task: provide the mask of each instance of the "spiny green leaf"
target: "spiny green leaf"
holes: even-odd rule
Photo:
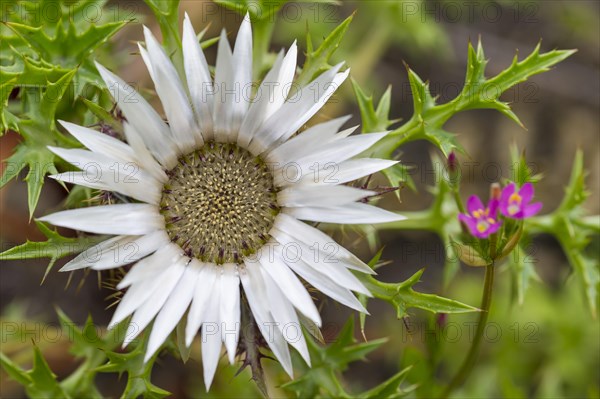
[[[41,149],[37,151],[29,151],[28,156],[28,160],[29,170],[27,175],[24,180],[27,182],[28,194],[28,201],[29,217],[32,218],[41,194],[42,187],[44,183],[45,173],[57,174],[58,172],[53,162],[54,160],[54,155],[45,149]]]
[[[61,387],[56,379],[56,377],[49,367],[40,350],[37,346],[34,346],[33,365],[32,369],[25,371],[15,364],[7,357],[0,352],[0,364],[10,377],[21,384],[25,389],[27,396],[33,399],[59,398],[68,398],[69,396]]]
[[[347,18],[330,33],[316,50],[313,50],[310,34],[307,34],[307,56],[301,72],[295,82],[295,87],[303,87],[314,79],[320,73],[330,68],[329,61],[332,55],[338,47],[345,34],[354,15],[352,15]]]
[[[82,328],[77,327],[73,321],[61,310],[57,308],[57,312],[61,326],[67,335],[72,344],[69,351],[77,357],[89,357],[94,353],[89,353],[97,351],[99,346],[101,346],[101,340],[97,333],[96,327],[90,315],[88,317],[84,325]]]
[[[559,207],[551,214],[534,217],[528,220],[528,229],[532,232],[544,232],[554,235],[560,244],[581,283],[586,301],[591,313],[595,317],[597,312],[598,292],[600,281],[600,261],[595,257],[588,256],[585,252],[593,235],[599,233],[594,224],[584,224],[585,211],[582,206],[583,203],[589,195],[585,185],[586,172],[584,168],[582,151],[578,151],[574,159],[570,181],[565,190],[565,195]]]
[[[39,131],[43,129],[55,130],[55,116],[58,105],[65,95],[77,70],[73,69],[68,71],[55,82],[49,81],[43,91],[40,99],[32,104],[26,115],[30,118],[30,120],[35,122]],[[28,136],[25,130],[24,136],[29,139],[39,139],[36,137]]]
[[[60,20],[53,31],[49,36],[47,27],[43,26],[35,27],[19,23],[9,22],[7,24],[11,29],[19,35],[37,52],[47,61],[57,65],[62,65],[68,67],[74,67],[79,63],[92,51],[104,43],[125,25],[127,21],[120,21],[108,23],[101,25],[89,24],[87,30],[78,33],[74,23],[68,23],[66,29]]]
[[[486,81],[482,88],[482,92],[487,94],[491,98],[497,98],[504,92],[514,85],[525,81],[530,77],[537,74],[548,71],[553,66],[574,54],[577,50],[554,50],[540,54],[541,42],[539,42],[531,54],[522,61],[518,61],[518,54],[516,54],[510,67],[506,69],[494,77]]]
[[[405,397],[409,394],[416,388],[414,385],[403,389],[401,386],[405,380],[406,374],[413,368],[410,366],[403,369],[393,376],[379,385],[365,392],[361,393],[358,397],[368,399],[393,399]]]
[[[54,163],[55,156],[47,149],[47,145],[56,144],[62,138],[56,133],[54,120],[57,106],[67,90],[76,70],[71,70],[55,82],[49,82],[38,101],[33,101],[27,114],[30,118],[19,121],[19,130],[25,140],[17,148],[16,152],[9,158],[10,163],[3,176],[0,183],[3,185],[16,176],[26,165],[30,168],[25,178],[28,188],[28,201],[30,216],[31,218],[38,202],[46,173],[58,173]]]
[[[85,105],[92,113],[97,119],[101,126],[109,128],[120,135],[124,136],[121,121],[119,121],[115,115],[105,109],[96,102],[88,100],[89,99],[82,98],[82,101]]]
[[[532,280],[540,281],[540,278],[535,270],[534,265],[530,258],[527,255],[522,245],[518,245],[509,259],[510,263],[512,278],[513,290],[515,293],[516,298],[519,305],[523,305],[524,303],[525,296]]]
[[[386,283],[380,282],[370,275],[360,275],[359,277],[375,297],[383,300],[393,305],[397,312],[397,317],[400,318],[407,316],[407,310],[411,308],[420,308],[435,313],[460,313],[473,312],[479,309],[462,303],[458,301],[431,294],[426,294],[415,291],[413,287],[419,280],[425,269],[421,269],[407,280],[399,283]]]
[[[98,333],[97,328],[90,315],[82,327],[78,327],[68,316],[59,309],[56,310],[63,330],[71,343],[70,352],[79,358],[83,360],[75,371],[60,383],[63,390],[68,393],[70,397],[84,397],[94,399],[99,399],[103,397],[96,386],[95,379],[97,372],[96,368],[104,362],[106,358],[105,351],[114,349],[121,341],[120,332],[124,330],[120,325],[110,331],[102,337]]]
[[[265,20],[272,17],[288,0],[258,0],[260,1],[253,0],[249,1],[249,0],[234,1],[230,0],[214,0],[215,3],[226,8],[234,11],[241,15],[249,14],[253,20]]]
[[[354,318],[350,317],[334,342],[324,347],[311,340],[306,340],[311,358],[312,368],[302,365],[303,373],[300,377],[282,386],[285,390],[295,392],[298,397],[314,397],[320,394],[329,397],[348,397],[339,380],[339,374],[345,370],[352,361],[365,360],[365,356],[385,343],[387,339],[380,339],[368,342],[357,343],[354,337]]]
[[[158,355],[157,351],[146,363],[144,360],[146,349],[147,341],[149,334],[143,334],[136,345],[134,349],[127,353],[122,353],[110,351],[105,352],[108,359],[107,363],[96,368],[97,372],[116,372],[120,375],[125,372],[128,376],[127,384],[125,390],[122,395],[122,398],[136,398],[140,397],[149,398],[163,398],[172,394],[160,388],[151,383],[150,379],[154,363]]]
[[[47,240],[42,242],[33,242],[29,240],[25,243],[0,253],[0,260],[19,260],[37,258],[50,258],[42,283],[53,266],[56,260],[68,255],[79,253],[103,240],[103,237],[86,237],[70,238],[61,236],[58,232],[51,230],[42,223],[37,221],[36,222],[39,230],[46,236]]]
[[[559,207],[559,210],[568,211],[574,210],[579,205],[583,203],[589,195],[589,193],[586,189],[585,184],[585,178],[587,173],[585,172],[583,162],[583,152],[579,149],[575,155],[570,180],[568,185],[565,190],[565,196]]]
[[[459,143],[455,134],[446,131],[442,129],[438,129],[430,128],[425,127],[425,138],[432,143],[438,147],[446,157],[453,151],[465,154],[466,152],[463,146]]]
[[[173,62],[175,67],[181,76],[185,76],[183,69],[183,60],[182,45],[179,30],[179,0],[166,1],[158,0],[145,0],[145,3],[150,7],[156,18],[159,24],[163,38],[163,46]]]
[[[385,131],[394,121],[388,120],[390,107],[391,87],[390,85],[380,100],[376,110],[375,108],[372,95],[367,96],[356,81],[352,79],[352,83],[359,107],[361,115],[362,127],[362,132],[364,133]]]
[[[51,64],[43,60],[37,60],[19,53],[14,49],[12,49],[16,54],[14,63],[9,66],[0,66],[0,77],[3,79],[15,79],[15,85],[22,87],[35,87],[44,86],[49,82],[55,82],[66,74],[69,70],[57,65]]]
[[[424,82],[415,72],[406,65],[411,91],[413,98],[413,118],[415,118],[422,123],[423,119],[423,112],[428,110],[435,106],[435,100],[431,95],[428,82]]]
[[[382,172],[387,179],[389,183],[392,187],[396,187],[401,186],[404,184],[410,188],[411,190],[416,191],[416,186],[414,181],[410,173],[411,167],[400,162],[396,164],[383,170]],[[395,194],[399,200],[401,197],[401,190],[396,190]]]
[[[467,68],[464,87],[463,91],[463,95],[468,95],[468,91],[479,84],[485,81],[484,73],[488,61],[486,60],[481,42],[479,39],[476,51],[470,41],[468,45],[468,55]]]
[[[19,175],[20,171],[24,169],[27,164],[26,160],[27,154],[27,148],[24,146],[18,146],[16,151],[7,159],[5,161],[5,169],[0,179],[0,188],[4,186],[11,180]]]
[[[429,92],[428,85],[421,80],[418,75],[408,68],[408,75],[413,97],[414,112],[412,117],[403,125],[396,129],[374,146],[371,150],[376,156],[385,157],[392,153],[396,147],[413,140],[427,139],[437,145],[442,151],[446,151],[455,144],[450,139],[443,129],[446,122],[455,115],[465,110],[482,109],[495,109],[521,125],[521,123],[508,104],[499,100],[500,96],[508,89],[536,74],[547,71],[551,67],[573,54],[575,50],[555,50],[545,53],[540,53],[540,44],[527,58],[519,62],[516,56],[510,67],[506,69],[491,79],[486,79],[484,74],[487,61],[484,56],[482,46],[480,42],[476,51],[469,43],[469,56],[464,88],[457,97],[445,104],[435,104],[435,99]]]
[[[31,378],[27,372],[22,369],[8,358],[4,353],[0,352],[0,364],[2,368],[9,376],[11,378],[23,386],[27,386],[32,384]]]
[[[516,145],[511,145],[510,151],[512,164],[512,181],[516,183],[519,187],[528,182],[535,183],[539,181],[544,176],[541,174],[535,174],[528,164],[525,155],[524,151],[521,153]]]

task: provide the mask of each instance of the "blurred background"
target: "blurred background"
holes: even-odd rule
[[[445,129],[457,133],[469,156],[458,157],[460,162],[472,168],[473,174],[463,177],[462,194],[487,196],[489,184],[511,174],[510,145],[515,143],[525,151],[532,168],[545,176],[536,187],[536,195],[544,204],[544,214],[553,210],[562,198],[576,150],[583,149],[590,198],[585,207],[593,214],[600,212],[600,3],[596,1],[372,1],[314,4],[290,2],[279,11],[271,48],[274,52],[298,39],[300,49],[306,50],[306,31],[317,43],[348,16],[357,13],[332,61],[347,60],[352,76],[366,92],[377,99],[392,85],[391,118],[406,120],[412,115],[412,102],[404,62],[430,83],[432,92],[444,103],[457,95],[464,82],[468,43],[481,39],[489,62],[486,76],[494,75],[510,65],[516,51],[522,57],[530,53],[542,38],[542,52],[554,49],[578,49],[577,53],[551,70],[511,89],[504,96],[526,127],[527,131],[495,111],[470,111],[451,119]],[[600,333],[597,320],[591,319],[578,285],[570,277],[571,270],[557,242],[551,236],[535,236],[529,256],[542,281],[534,282],[521,307],[512,300],[509,274],[500,270],[490,322],[493,326],[485,340],[479,365],[459,395],[463,397],[599,397],[600,372]],[[3,261],[0,270],[0,304],[3,338],[7,333],[6,326],[30,329],[29,339],[2,339],[2,351],[22,365],[31,360],[31,339],[39,338],[45,325],[56,326],[55,306],[60,308],[74,321],[82,324],[89,313],[100,326],[110,321],[112,301],[105,298],[113,292],[101,287],[95,274],[67,276],[54,269],[40,286],[48,261]],[[456,315],[440,320],[434,330],[429,315],[412,309],[409,320],[398,320],[390,305],[371,300],[365,332],[367,339],[389,337],[389,342],[369,356],[369,362],[355,362],[344,376],[349,392],[359,392],[384,381],[406,365],[415,364],[407,380],[418,384],[419,367],[424,366],[421,353],[430,344],[441,345],[441,378],[447,380],[466,351],[472,315]],[[419,269],[427,267],[417,290],[443,295],[478,306],[484,271],[463,267],[449,288],[442,288],[443,245],[436,235],[425,232],[383,232],[384,258],[391,263],[378,271],[382,281],[403,281]],[[152,83],[137,52],[136,41],[142,40],[141,22],[158,35],[160,29],[142,1],[110,1],[105,9],[133,16],[136,20],[112,38],[111,58],[105,63],[117,66],[119,75],[151,93]],[[431,154],[436,150],[428,142],[414,142],[401,147],[400,159],[409,166],[418,190],[402,189],[401,203],[391,193],[382,205],[404,211],[426,209],[433,199],[426,189],[432,182]],[[1,190],[0,211],[2,251],[28,240],[43,240],[34,223],[29,223],[26,184],[15,180]],[[204,392],[197,347],[186,365],[171,356],[163,356],[154,367],[153,382],[179,398],[189,397],[191,392]],[[187,11],[197,30],[208,27],[205,38],[215,37],[224,26],[232,41],[241,17],[206,0],[182,1],[181,11]],[[237,368],[221,363],[210,397],[251,397],[259,395],[246,373],[234,378]],[[78,365],[68,353],[68,341],[35,340],[57,375],[67,375]],[[346,114],[354,115],[349,125],[361,123],[351,84],[347,81],[317,118],[327,119]],[[333,340],[351,312],[330,302],[322,302],[325,340]],[[58,184],[47,182],[35,215],[41,215],[59,209],[67,193]],[[272,397],[290,395],[276,387],[287,381],[280,368],[266,359]],[[100,388],[106,397],[119,396],[125,383],[109,373],[101,376]],[[342,236],[338,238],[366,261],[375,253],[362,241]],[[0,397],[24,397],[20,387],[1,372]],[[0,139],[2,159],[9,157],[20,137],[10,131]],[[206,50],[209,63],[214,64],[215,46]]]

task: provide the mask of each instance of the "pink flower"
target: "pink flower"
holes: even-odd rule
[[[503,215],[509,218],[518,219],[523,219],[533,216],[539,212],[542,207],[542,203],[538,202],[531,204],[530,203],[534,195],[534,186],[530,183],[526,183],[517,191],[514,183],[511,183],[503,189],[500,200],[500,210]]]
[[[472,235],[479,238],[486,238],[497,231],[502,222],[497,220],[497,213],[499,202],[497,199],[491,199],[489,202],[487,207],[484,207],[481,201],[478,197],[473,195],[468,199],[467,206],[468,214],[458,214],[459,220],[463,222],[468,228]]]

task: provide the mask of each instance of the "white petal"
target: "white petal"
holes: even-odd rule
[[[116,204],[83,208],[61,211],[39,218],[39,220],[50,223],[54,225],[98,234],[129,235],[143,235],[164,228],[164,218],[158,211],[156,206],[145,204]]]
[[[161,273],[157,274],[154,279],[148,279],[131,286],[125,293],[121,299],[109,324],[109,329],[115,328],[118,324],[134,312],[147,301],[163,282],[160,280],[170,272],[164,268]]]
[[[252,34],[249,14],[247,13],[244,18],[238,32],[232,56],[233,77],[233,81],[236,86],[235,90],[240,92],[239,98],[229,104],[232,108],[232,118],[230,130],[228,136],[228,141],[232,142],[236,142],[239,129],[250,104],[252,89]]]
[[[148,28],[144,26],[144,35],[152,70],[152,78],[169,122],[171,133],[183,155],[193,150],[198,142],[199,145],[204,144],[198,127],[196,124],[193,112],[177,71],[159,43]]]
[[[297,44],[295,40],[283,59],[282,63],[275,80],[278,84],[279,88],[275,90],[273,100],[268,102],[268,107],[265,109],[264,120],[268,119],[272,115],[281,108],[287,98],[290,91],[296,70],[297,56]]]
[[[285,340],[297,350],[310,367],[310,357],[300,322],[293,306],[283,293],[276,282],[263,270],[262,274],[266,287],[267,295],[269,302],[272,316],[283,336]]]
[[[137,158],[132,148],[123,142],[106,134],[103,134],[94,130],[71,123],[59,120],[59,123],[72,135],[87,148],[94,152],[99,153],[116,160],[123,162],[137,162]]]
[[[208,264],[201,264],[197,259],[192,259],[192,263],[196,263],[202,267],[195,291],[194,296],[190,310],[188,313],[188,318],[186,326],[186,346],[190,346],[206,315],[208,304],[213,291],[213,287],[220,282],[217,280],[219,273],[216,266]]]
[[[267,156],[267,160],[274,163],[284,163],[293,157],[296,159],[306,155],[321,147],[323,143],[329,141],[341,127],[345,123],[352,117],[348,115],[342,117],[336,118],[329,121],[314,125],[272,150]]]
[[[248,146],[258,128],[266,120],[278,110],[279,110],[284,103],[292,86],[292,83],[296,68],[297,50],[296,42],[294,42],[284,57],[282,52],[279,53],[272,67],[263,80],[257,91],[256,97],[249,110],[240,128],[238,139],[238,144],[244,147]]]
[[[274,222],[274,227],[286,233],[298,241],[310,246],[316,247],[319,251],[323,251],[323,256],[328,256],[332,254],[331,249],[336,258],[345,262],[346,267],[369,274],[376,274],[372,269],[344,247],[334,241],[331,237],[319,230],[281,212],[276,218]]]
[[[328,168],[322,169],[318,173],[314,173],[304,176],[300,181],[301,183],[338,184],[346,183],[383,170],[398,163],[398,161],[369,158],[362,159],[353,159],[347,160]]]
[[[361,224],[384,223],[397,221],[405,219],[404,216],[378,208],[378,207],[362,203],[351,203],[340,206],[328,207],[302,207],[286,208],[285,212],[290,215],[302,220],[327,223],[348,224]]]
[[[183,251],[175,244],[168,242],[161,247],[152,255],[142,259],[133,266],[117,286],[118,289],[122,289],[138,282],[150,279],[154,279],[163,272],[162,271],[170,265],[175,263],[182,255]]]
[[[148,361],[152,355],[157,351],[181,319],[189,305],[192,299],[199,274],[199,268],[193,264],[189,264],[186,268],[184,273],[157,316],[152,329],[149,339],[145,357],[145,361]]]
[[[187,13],[185,13],[183,28],[183,37],[182,44],[183,48],[184,64],[187,82],[192,103],[205,140],[212,140],[212,135],[213,123],[212,118],[213,102],[213,84],[209,69],[209,67],[197,37]]]
[[[363,306],[357,298],[348,289],[341,286],[335,281],[311,267],[301,260],[299,261],[289,263],[290,268],[315,288],[340,303],[358,311],[369,314]]]
[[[177,147],[173,140],[169,128],[162,119],[140,94],[122,80],[98,63],[95,64],[113,97],[123,112],[128,122],[132,124],[138,132],[144,132],[143,138],[146,145],[159,162],[168,169],[173,168],[177,162]]]
[[[260,126],[250,144],[249,150],[253,153],[261,153],[278,141],[282,142],[286,140],[308,121],[316,112],[324,106],[327,101],[339,86],[348,77],[349,69],[342,73],[336,74],[343,64],[340,63],[322,74],[316,79],[301,90],[291,98],[287,100],[285,104]]]
[[[80,149],[68,149],[56,147],[47,147],[55,154],[84,171],[83,180],[77,175],[69,176],[68,174],[54,175],[54,178],[66,181],[69,179],[78,180],[82,185],[90,187],[110,187],[110,191],[115,191],[147,203],[156,204],[160,201],[162,184],[148,173],[140,168],[139,164],[135,162],[129,162],[125,163],[108,157],[102,154]]]
[[[289,349],[285,340],[273,319],[270,313],[270,309],[264,281],[258,263],[254,263],[246,262],[245,267],[239,267],[240,278],[250,307],[258,328],[274,354],[288,375],[293,379],[293,369]]]
[[[123,122],[124,133],[129,144],[135,153],[142,168],[154,177],[158,181],[164,184],[168,181],[168,177],[160,165],[154,158],[146,146],[139,132],[129,123]]]
[[[221,293],[219,284],[215,284],[212,293],[209,297],[206,312],[205,319],[202,326],[202,354],[204,382],[207,390],[208,391],[212,382],[218,364],[221,351],[221,333],[219,327],[220,323],[219,310]]]
[[[378,194],[375,192],[347,186],[298,185],[294,185],[283,190],[278,193],[277,198],[278,203],[286,207],[319,206],[327,207],[330,206],[336,206],[354,202],[366,197]]]
[[[225,30],[222,30],[219,41],[215,71],[214,86],[215,91],[213,117],[215,141],[220,142],[226,142],[229,137],[229,133],[232,127],[233,111],[232,103],[236,101],[240,101],[240,90],[236,90],[234,79],[233,63],[232,59],[233,55],[229,44],[227,38]]]
[[[259,261],[262,270],[266,271],[277,283],[295,308],[312,320],[318,325],[321,326],[321,319],[318,311],[312,299],[306,289],[297,277],[288,267],[286,262],[279,252],[279,248],[276,247],[274,252],[267,255],[260,256]]]
[[[240,283],[236,264],[224,264],[222,267],[222,273],[220,277],[220,290],[221,294],[220,309],[220,324],[222,339],[226,347],[230,364],[234,363],[239,338],[240,324],[240,294],[239,287]]]
[[[289,258],[287,264],[293,268],[291,264],[296,262],[299,257],[308,265],[317,271],[329,277],[342,287],[364,294],[368,296],[372,296],[368,289],[348,270],[342,262],[335,258],[335,253],[326,255],[315,250],[314,245],[311,247],[278,230],[277,228],[273,228],[269,233],[288,250],[282,253]]]
[[[284,56],[283,50],[278,53],[272,67],[261,83],[251,104],[241,124],[238,134],[237,141],[238,145],[247,148],[253,136],[254,132],[267,117],[266,114],[270,102],[275,101],[275,95],[281,91],[278,82],[274,81],[279,73]]]
[[[50,178],[60,181],[73,184],[100,190],[113,191],[114,187],[104,182],[97,177],[101,173],[98,168],[98,173],[92,173],[92,170],[88,169],[85,171],[70,171],[48,176]]]
[[[161,275],[161,283],[152,294],[135,312],[129,324],[123,344],[123,347],[127,346],[152,320],[161,309],[177,284],[181,278],[186,268],[187,258],[182,256],[173,264],[168,266],[167,273]]]
[[[279,168],[274,171],[274,180],[277,185],[287,185],[294,184],[303,178],[309,178],[314,177],[315,169],[320,170],[330,170],[331,172],[326,174],[326,178],[331,179],[335,179],[336,165],[366,150],[378,141],[387,135],[387,131],[383,133],[371,133],[352,136],[331,141],[323,145],[317,150],[307,155],[296,158],[295,157],[288,160]]]
[[[160,230],[143,236],[120,236],[114,237],[90,248],[80,254],[60,269],[60,271],[71,271],[87,267],[90,267],[96,270],[104,270],[119,267],[136,261],[148,255],[169,242],[169,236],[163,231]]]

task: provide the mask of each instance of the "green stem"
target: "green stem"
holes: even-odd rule
[[[268,58],[269,48],[274,27],[274,23],[269,19],[254,21],[253,26],[253,80],[258,81],[262,74],[263,69],[265,66],[265,62]]]
[[[468,353],[459,371],[444,390],[440,398],[446,398],[459,386],[465,382],[472,370],[476,362],[478,356],[480,343],[482,339],[489,313],[492,298],[494,274],[494,262],[486,267],[483,296],[482,295],[482,300],[476,333]]]
[[[455,201],[460,213],[466,213],[464,205],[460,196],[457,188],[453,186],[452,190]]]

